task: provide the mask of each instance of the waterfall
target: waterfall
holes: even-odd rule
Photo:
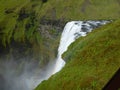
[[[26,61],[26,58],[22,58],[23,62],[22,63],[22,70],[21,67],[21,62],[19,67],[18,65],[18,61],[13,59],[14,60],[8,60],[4,62],[4,61],[0,63],[0,65],[2,68],[0,70],[0,88],[4,88],[4,89],[5,90],[32,90],[40,83],[44,80],[46,80],[52,75],[56,73],[62,69],[63,66],[64,68],[65,62],[62,58],[62,54],[67,50],[68,46],[78,38],[82,36],[85,36],[94,29],[109,22],[110,21],[70,21],[72,22],[68,22],[65,26],[61,36],[60,43],[58,49],[58,54],[55,63],[51,62],[43,69],[40,69],[40,68],[36,62],[30,62]],[[3,89],[1,89],[0,90],[3,90]]]
[[[70,21],[72,22],[68,22],[64,28],[64,29],[61,36],[60,44],[58,50],[58,54],[56,59],[56,63],[54,68],[53,73],[54,74],[62,69],[62,68],[65,64],[65,62],[62,58],[62,54],[67,50],[68,46],[78,38],[81,36],[86,36],[87,33],[92,31],[93,29],[97,28],[97,27],[105,24],[109,22],[110,21]]]

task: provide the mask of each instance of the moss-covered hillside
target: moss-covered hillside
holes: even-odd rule
[[[62,31],[63,27],[67,21],[74,20],[93,20],[104,19],[111,20],[120,18],[120,0],[0,0],[0,62],[2,65],[1,61],[5,62],[5,60],[11,60],[18,61],[17,63],[21,66],[19,60],[23,61],[29,60],[27,61],[34,60],[38,61],[43,66],[49,62],[49,60],[54,60],[55,56],[56,58],[57,49],[59,42],[60,35]],[[75,49],[70,48],[68,52],[65,54],[64,58],[69,61],[68,63],[62,71],[56,75],[55,75],[50,79],[51,85],[49,82],[45,82],[45,87],[43,82],[37,89],[43,90],[47,90],[49,86],[51,90],[59,89],[58,86],[62,88],[67,90],[77,88],[81,87],[96,88],[96,87],[101,88],[103,83],[107,83],[106,82],[114,72],[117,68],[119,63],[118,58],[119,60],[119,39],[118,41],[119,35],[119,20],[117,25],[117,22],[116,22],[107,26],[103,27],[103,29],[97,30],[93,33],[89,34],[86,38],[79,39],[73,44]],[[111,75],[109,71],[103,75],[103,68],[106,67],[106,70],[109,69],[106,65],[107,64],[109,65],[112,73]],[[76,87],[74,87],[77,83],[82,83]],[[74,54],[70,52],[74,50]],[[99,47],[104,47],[100,50]],[[104,54],[101,53],[104,52]],[[110,67],[113,66],[115,67]]]
[[[41,18],[49,19],[54,20],[71,20],[95,19],[114,19],[119,18],[120,11],[119,6],[120,8],[120,1],[118,0],[100,0],[102,1],[96,0],[70,0],[68,1],[60,0],[21,0],[0,0],[0,30],[1,34],[2,42],[5,46],[7,44],[5,43],[10,43],[11,36],[12,38],[13,36],[15,40],[20,41],[24,41],[25,37],[27,37],[31,42],[35,42],[33,40],[34,37],[38,41],[40,40],[37,34],[36,30]],[[47,2],[44,2],[45,1]]]
[[[118,0],[100,0],[102,1],[96,0],[0,0],[0,45],[1,57],[4,53],[5,56],[7,53],[7,57],[9,57],[9,54],[19,52],[23,54],[20,56],[31,56],[31,55],[37,59],[47,60],[48,58],[53,57],[50,59],[52,59],[56,56],[53,53],[57,50],[54,48],[56,48],[58,44],[59,36],[61,32],[66,21],[72,20],[76,20],[101,19],[115,19],[119,18],[120,10],[120,1]],[[20,48],[23,47],[25,48]],[[13,51],[16,50],[18,51]]]
[[[115,21],[110,24],[103,26],[100,28],[99,28],[86,36],[78,39],[71,45],[70,46],[68,50],[63,56],[64,59],[68,61],[67,62],[65,66],[61,71],[54,75],[49,79],[47,81],[43,81],[35,90],[101,90],[104,86],[110,79],[114,74],[120,66],[120,34],[120,19],[119,21]]]
[[[42,16],[46,16],[47,18],[54,19],[71,20],[86,20],[91,19],[89,20],[98,19],[96,20],[101,19],[114,19],[119,18],[120,11],[119,6],[120,8],[120,1],[118,0],[48,0],[48,2],[43,5],[40,12],[41,13],[40,17]]]
[[[62,24],[61,23],[60,25],[60,21],[53,20],[46,20],[45,18],[41,18],[39,17],[41,9],[41,8],[45,2],[44,1],[44,0],[4,0],[0,0],[0,60],[7,59],[11,59],[19,60],[19,59],[28,57],[28,60],[40,60],[43,62],[39,62],[45,64],[49,62],[47,61],[54,59],[56,55],[55,54],[57,49],[59,38],[60,33],[63,27],[64,22],[61,22]]]

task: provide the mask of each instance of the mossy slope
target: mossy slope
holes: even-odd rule
[[[70,20],[76,20],[81,19],[79,20],[98,19],[96,20],[101,19],[114,19],[119,18],[120,11],[119,7],[120,9],[120,1],[118,0],[100,0],[102,1],[96,0],[48,0],[48,2],[44,4],[43,5],[40,12],[38,13],[42,13],[40,15],[40,17],[45,16],[47,18],[53,19]]]
[[[119,0],[100,0],[102,1],[94,0],[48,0],[5,0],[0,0],[0,47],[4,47],[8,49],[9,47],[11,48],[13,41],[18,44],[14,45],[17,46],[19,43],[25,45],[25,48],[29,47],[28,43],[31,44],[32,52],[35,54],[33,56],[39,59],[40,58],[44,58],[43,55],[47,54],[47,58],[51,57],[51,55],[50,55],[55,48],[56,48],[58,43],[55,39],[51,39],[44,37],[47,35],[40,35],[43,34],[40,27],[40,24],[44,22],[44,20],[48,21],[46,26],[51,25],[50,21],[51,22],[54,23],[54,21],[60,21],[61,23],[64,22],[71,20],[79,20],[98,19],[115,19],[119,18],[120,10],[120,4]],[[50,29],[52,30],[42,30],[45,32],[51,33],[52,36],[54,36],[54,32],[56,33],[60,33],[55,31],[57,30],[53,28]],[[47,40],[51,45],[48,46],[53,49],[49,50],[48,50],[47,46],[45,46]],[[44,52],[47,50],[49,52],[50,50],[50,53],[48,53]],[[52,43],[55,43],[54,46],[52,46]],[[28,52],[30,51],[25,51],[28,49],[22,52]],[[5,51],[6,50],[1,50],[1,52]],[[56,37],[54,38],[60,38],[58,37],[60,36]],[[53,55],[52,55],[53,57],[55,56]],[[41,57],[39,57],[37,56],[41,56]],[[50,41],[52,40],[53,42]]]
[[[67,62],[65,66],[61,71],[54,75],[49,79],[47,81],[43,81],[35,90],[101,90],[104,86],[114,74],[116,71],[120,66],[120,34],[120,20],[116,21],[115,21],[107,25],[103,26],[87,35],[88,36],[84,37],[78,39],[70,46],[68,50],[63,56],[66,61],[67,59]]]
[[[59,20],[63,21],[74,20],[80,20],[97,19],[115,19],[119,18],[120,10],[120,1],[118,0],[100,0],[102,1],[94,0],[71,0],[67,1],[63,0],[45,0],[46,1],[45,3],[43,2],[44,0],[20,0],[21,1],[15,0],[9,0],[3,1],[5,0],[0,0],[0,40],[5,47],[6,43],[10,43],[12,37],[13,39],[17,41],[25,41],[26,37],[31,43],[37,42],[40,43],[40,37],[37,31],[38,26],[41,19],[44,18],[52,20]]]
[[[55,58],[55,51],[58,44],[59,34],[58,30],[56,30],[55,26],[52,25],[50,21],[50,25],[44,24],[41,25],[42,21],[43,22],[39,16],[38,12],[41,10],[42,4],[45,3],[41,0],[18,0],[9,0],[3,1],[5,0],[0,0],[0,60],[5,59],[11,59],[12,54],[15,60],[22,58],[28,57],[32,59],[30,60],[39,60],[43,61],[39,63],[47,63],[54,58]],[[43,29],[39,28],[42,27]],[[50,49],[47,48],[52,48]],[[49,31],[48,29],[49,27]]]

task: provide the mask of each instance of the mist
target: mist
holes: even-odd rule
[[[37,62],[33,60],[31,60],[29,61],[24,58],[22,60],[18,61],[13,59],[11,60],[5,60],[0,63],[0,90],[32,90],[40,83],[42,83],[40,82],[49,78],[47,77],[50,77],[52,70],[52,66],[54,66],[53,64],[55,63],[51,62],[46,66],[47,67],[41,68],[38,63],[39,62]]]

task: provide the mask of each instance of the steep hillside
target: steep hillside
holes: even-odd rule
[[[120,1],[118,0],[0,0],[0,79],[0,83],[6,82],[5,81],[5,79],[8,80],[8,81],[10,85],[6,84],[4,85],[8,85],[7,89],[13,90],[14,86],[10,89],[9,86],[11,87],[13,83],[17,84],[19,84],[15,86],[20,86],[21,82],[20,83],[20,84],[16,83],[16,77],[13,81],[13,79],[15,76],[19,77],[23,74],[25,67],[26,69],[26,64],[31,63],[33,63],[28,70],[31,74],[27,73],[28,75],[33,76],[34,73],[38,71],[45,66],[51,61],[55,60],[57,49],[59,42],[60,35],[64,26],[67,21],[72,20],[91,20],[106,19],[104,20],[118,19],[120,14]],[[36,65],[37,71],[36,70],[36,69],[32,67]],[[70,57],[66,57],[67,61]],[[21,80],[23,79],[22,75],[22,79],[21,78],[17,81]],[[1,87],[2,86],[6,87],[7,86],[1,85],[0,86]],[[5,74],[7,78],[9,77],[9,79],[6,79]]]
[[[78,19],[82,20],[91,19],[89,20],[98,19],[96,20],[101,19],[114,19],[119,18],[120,11],[119,6],[120,8],[120,1],[118,0],[99,0],[101,1],[97,0],[48,0],[48,2],[44,4],[43,5],[40,12],[38,13],[42,13],[40,15],[40,17],[45,16],[46,18],[53,19],[70,20],[78,20]]]
[[[11,53],[15,53],[18,51],[21,53],[21,49],[23,50],[22,56],[33,56],[36,60],[40,59],[45,60],[47,55],[47,59],[51,57],[52,60],[55,56],[55,54],[51,55],[51,53],[55,53],[56,48],[58,44],[59,36],[61,32],[66,21],[71,20],[76,20],[101,19],[115,19],[119,18],[120,10],[120,4],[119,0],[100,0],[102,1],[94,0],[45,0],[19,0],[21,1],[15,0],[0,0],[0,48],[1,46],[0,51],[5,54],[7,54],[8,58],[11,51]],[[48,45],[51,49],[52,50],[48,50]],[[47,53],[43,51],[48,51],[48,53]],[[53,44],[51,43],[55,43],[53,47]],[[15,46],[16,48],[13,47]],[[25,48],[21,48],[22,47],[23,47]],[[16,50],[17,50],[17,51],[13,51]],[[13,56],[16,57],[15,55]]]
[[[65,22],[62,22],[53,20],[47,20],[43,18],[39,18],[39,16],[38,12],[40,12],[42,6],[45,2],[41,0],[19,0],[21,1],[15,0],[9,0],[3,1],[5,0],[0,0],[0,41],[0,60],[5,59],[10,59],[14,57],[15,60],[19,60],[19,59],[28,57],[28,60],[41,60],[40,62],[41,64],[45,64],[49,62],[47,61],[54,59],[56,55],[55,54],[59,39],[59,34],[60,34],[62,29]],[[52,49],[49,49],[50,48]]]
[[[63,57],[67,62],[67,63],[63,69],[59,72],[46,81],[44,81],[34,90],[101,90],[104,86],[109,80],[120,66],[120,40],[119,42],[120,34],[120,19],[119,21],[115,21],[110,24],[103,26],[89,34],[85,37],[80,38],[71,45],[68,50],[63,56]]]

